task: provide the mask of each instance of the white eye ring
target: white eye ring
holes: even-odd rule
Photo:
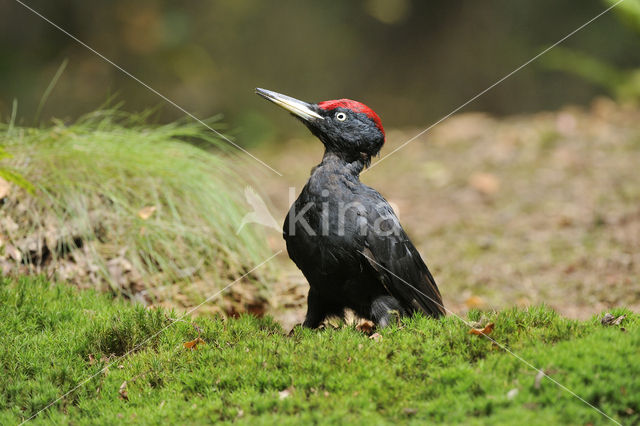
[[[339,121],[345,121],[347,119],[347,115],[343,112],[338,112],[337,114],[336,112],[335,118]]]

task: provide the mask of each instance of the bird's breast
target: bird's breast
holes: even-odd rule
[[[350,188],[340,184],[330,185],[329,181],[327,186],[319,186],[307,185],[288,213],[283,231],[289,253],[292,258],[303,271],[310,268],[320,270],[328,274],[338,271],[359,267],[359,250],[367,230],[367,221],[366,206],[357,200]]]

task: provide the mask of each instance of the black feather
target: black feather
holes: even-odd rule
[[[340,315],[348,307],[363,317],[371,319],[381,325],[386,325],[393,314],[406,315],[417,312],[436,317],[444,314],[441,296],[434,279],[418,252],[401,226],[389,203],[376,191],[360,182],[358,176],[364,165],[361,159],[349,164],[341,156],[328,152],[321,164],[315,168],[309,181],[292,207],[285,221],[284,235],[290,257],[302,271],[310,284],[308,310],[305,325],[316,328],[327,315],[334,314]],[[386,313],[381,307],[389,307]]]
[[[293,205],[284,223],[284,235],[289,255],[306,277],[310,285],[305,326],[316,327],[330,314],[342,315],[346,307],[352,309],[360,316],[374,320],[379,326],[386,326],[395,315],[407,315],[418,311],[437,318],[445,312],[439,290],[432,275],[400,224],[390,205],[379,193],[360,182],[359,174],[380,151],[385,141],[385,134],[379,117],[366,105],[346,99],[311,104],[271,91],[257,89],[256,93],[292,112],[321,140],[325,147],[325,154],[320,165],[313,169],[310,179]]]

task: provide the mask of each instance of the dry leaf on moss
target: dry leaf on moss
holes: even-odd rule
[[[295,389],[293,386],[291,386],[279,392],[279,399],[282,400],[286,399],[287,398],[292,394]]]
[[[601,320],[601,324],[604,325],[620,325],[625,318],[627,316],[623,315],[616,317],[610,313],[606,313],[602,319]]]
[[[469,334],[480,335],[487,335],[491,334],[494,328],[495,324],[492,322],[487,324],[484,328],[473,328],[469,330]]]
[[[124,381],[121,385],[118,392],[120,397],[123,399],[123,400],[128,401],[127,381]]]
[[[187,342],[184,343],[183,346],[188,349],[196,350],[198,345],[201,344],[206,344],[206,342],[202,339],[199,337],[195,339],[195,340]]]
[[[147,206],[138,211],[138,215],[141,219],[146,220],[153,215],[153,214],[156,210],[156,206]]]
[[[375,325],[372,321],[368,320],[361,320],[356,327],[357,330],[362,332],[368,335],[372,334],[375,327]]]

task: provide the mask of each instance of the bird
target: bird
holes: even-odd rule
[[[372,158],[378,155],[384,144],[386,137],[380,118],[372,109],[357,101],[345,99],[308,103],[274,91],[256,88],[255,93],[283,108],[301,121],[324,145],[324,154],[321,162],[311,170],[310,178],[291,207],[284,221],[283,234],[289,256],[302,272],[309,284],[306,315],[302,326],[316,329],[330,316],[343,316],[347,308],[381,328],[396,322],[402,317],[418,313],[437,318],[445,314],[440,292],[430,271],[404,230],[391,206],[380,193],[360,181],[360,173],[371,164]]]

